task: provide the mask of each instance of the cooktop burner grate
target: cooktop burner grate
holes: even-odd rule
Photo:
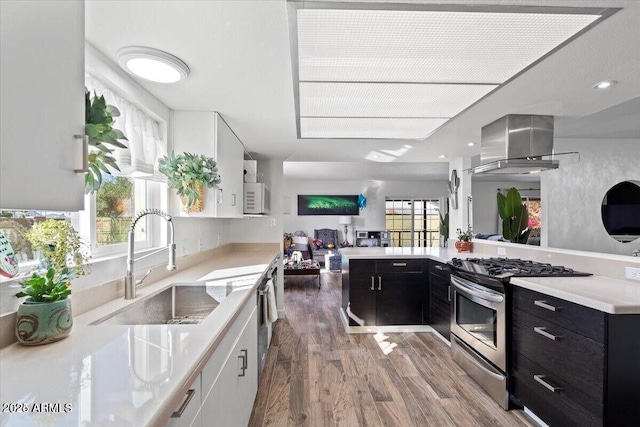
[[[472,258],[462,259],[454,258],[451,262],[453,266],[471,272],[485,274],[491,276],[497,276],[507,274],[520,277],[554,277],[558,276],[562,277],[579,276],[588,276],[592,274],[575,271],[570,268],[532,261],[513,258]]]

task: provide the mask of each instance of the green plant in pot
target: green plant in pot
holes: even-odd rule
[[[448,211],[443,217],[442,212],[439,212],[439,232],[443,239],[442,247],[446,247],[447,246],[447,242],[449,238],[449,215]]]
[[[185,152],[176,156],[172,150],[170,156],[164,156],[159,162],[159,171],[167,177],[169,187],[175,189],[182,202],[184,211],[191,212],[199,212],[203,210],[205,193],[203,188],[207,187],[211,188],[220,184],[221,178],[218,172],[216,163],[213,158],[202,155]]]
[[[458,237],[458,241],[455,242],[455,246],[458,252],[473,252],[473,241],[472,243],[473,234],[470,228],[466,231],[462,231],[461,229],[457,229]]]
[[[85,94],[85,132],[88,138],[89,151],[88,156],[88,170],[85,175],[85,193],[92,193],[100,189],[102,182],[102,173],[111,174],[110,168],[120,171],[115,159],[112,155],[114,148],[128,148],[121,140],[128,141],[122,131],[113,127],[114,118],[121,116],[119,110],[115,107],[106,103],[104,96],[92,96],[88,90]]]
[[[16,324],[16,336],[19,342],[25,345],[41,345],[61,340],[69,335],[73,324],[72,317],[71,302],[69,296],[71,292],[70,285],[71,280],[76,276],[77,271],[64,268],[60,270],[50,267],[43,277],[36,272],[28,279],[22,283],[22,291],[16,294],[16,297],[28,297],[18,308]]]
[[[516,188],[510,188],[507,193],[506,196],[500,193],[497,194],[497,205],[499,215],[503,222],[503,237],[513,243],[526,243],[528,239],[530,231],[527,227],[528,223],[528,212],[526,206],[522,201],[521,195]]]
[[[69,335],[73,324],[70,298],[71,290],[71,280],[80,275],[85,274],[84,262],[87,258],[81,251],[82,243],[78,234],[69,222],[51,219],[36,224],[25,234],[33,249],[39,252],[44,273],[36,272],[21,284],[22,290],[15,296],[19,298],[28,297],[18,308],[15,333],[19,342],[25,345],[41,345],[61,340]]]

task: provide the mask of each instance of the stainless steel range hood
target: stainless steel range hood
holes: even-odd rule
[[[474,174],[529,174],[551,169],[558,169],[558,161],[548,159],[553,153],[553,138],[554,116],[523,115],[509,114],[483,127],[481,131],[481,147],[480,166],[476,166],[472,170]]]

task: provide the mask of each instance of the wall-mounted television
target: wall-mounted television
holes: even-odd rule
[[[359,215],[358,199],[358,195],[298,195],[298,215],[336,215],[355,216]]]

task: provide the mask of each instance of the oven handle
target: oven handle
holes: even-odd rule
[[[504,381],[505,377],[490,370],[486,367],[482,365],[479,361],[478,362],[472,353],[471,355],[464,345],[459,345],[458,348],[463,356],[470,362],[487,375],[496,380],[500,381]]]
[[[461,291],[466,293],[488,301],[495,302],[500,302],[504,301],[504,297],[500,295],[495,295],[495,294],[475,289],[465,284],[465,280],[452,275],[450,278],[453,286]]]

